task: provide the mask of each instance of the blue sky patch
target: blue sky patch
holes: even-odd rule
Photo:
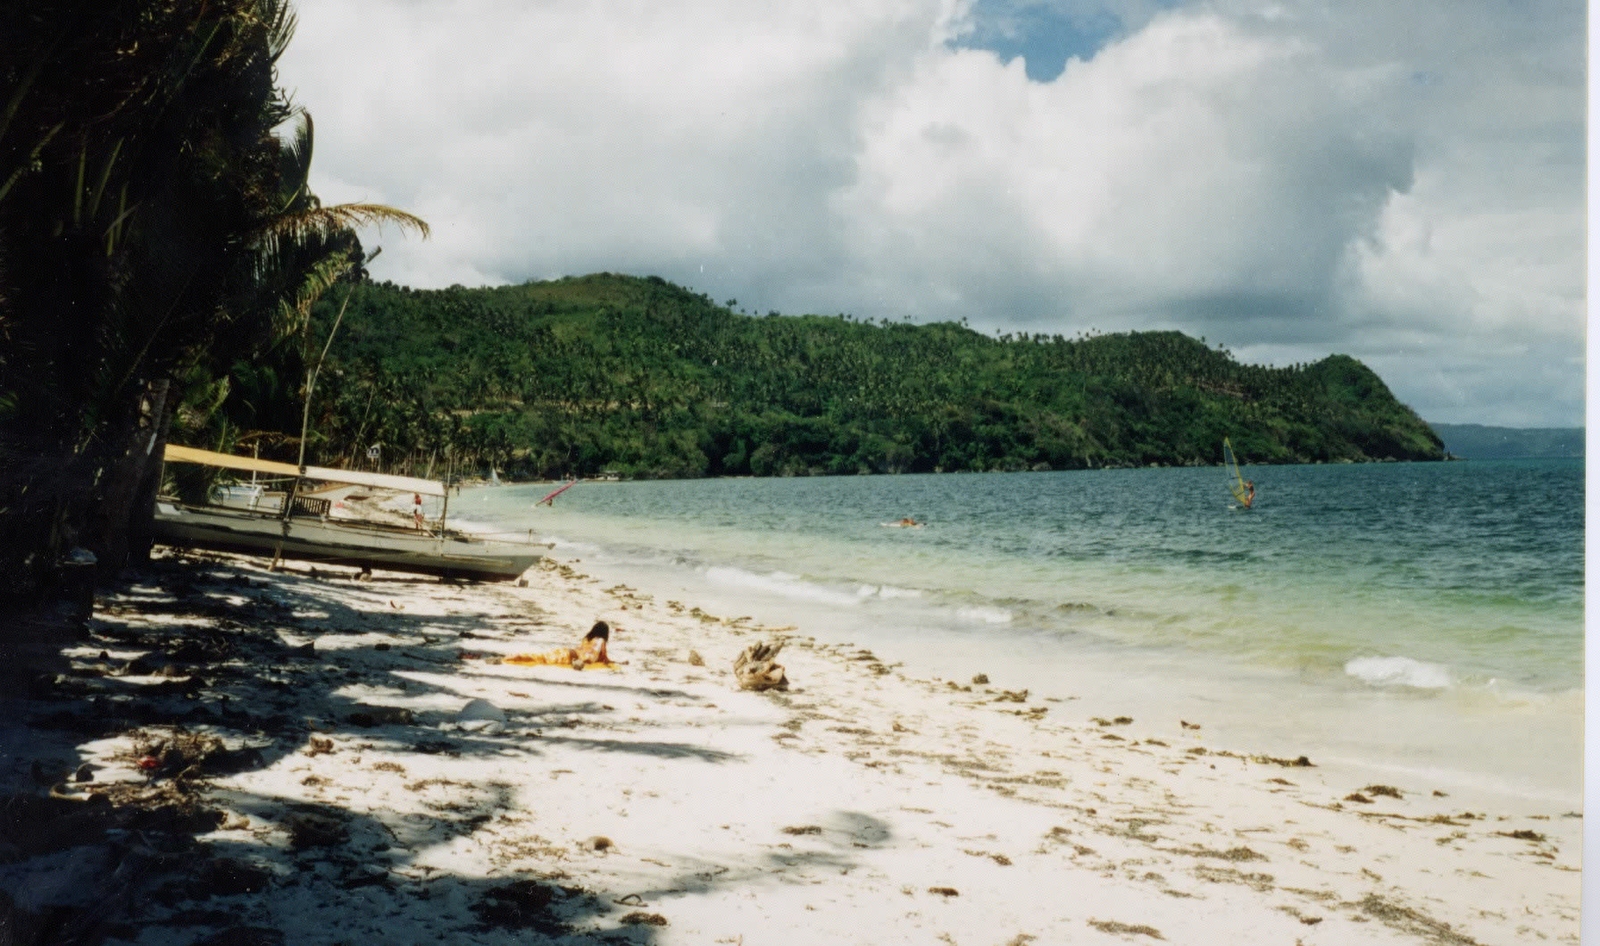
[[[1027,77],[1035,82],[1050,82],[1062,73],[1069,58],[1091,59],[1099,49],[1123,33],[1123,23],[1116,14],[1106,9],[1070,11],[1045,3],[1015,2],[1008,0],[976,0],[970,13],[974,29],[953,41],[953,47],[991,50],[1007,63],[1017,56],[1024,57]]]

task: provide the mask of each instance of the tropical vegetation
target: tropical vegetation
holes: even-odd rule
[[[229,395],[232,368],[303,338],[311,306],[333,283],[360,278],[363,254],[350,226],[385,219],[418,229],[422,222],[385,206],[322,207],[307,187],[312,124],[276,84],[276,63],[292,36],[295,20],[285,0],[39,0],[0,8],[0,602],[34,601],[49,594],[58,561],[73,547],[89,548],[113,572],[138,550],[149,507],[136,499],[152,492],[167,426],[202,430]]]
[[[751,316],[658,278],[600,274],[495,288],[424,290],[372,283],[354,287],[313,408],[313,450],[323,465],[360,465],[375,446],[384,466],[428,474],[500,472],[529,478],[614,472],[637,478],[1017,470],[1219,463],[1224,435],[1252,463],[1440,459],[1440,441],[1368,368],[1346,355],[1280,368],[1242,364],[1223,348],[1174,332],[1060,336],[979,333],[957,323],[862,322],[847,316]],[[222,410],[236,431],[289,430],[300,408],[282,378],[297,377],[302,365],[292,359],[257,363],[235,377],[232,399]],[[325,332],[336,312],[330,298],[310,324]]]

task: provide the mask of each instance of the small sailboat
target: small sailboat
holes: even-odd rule
[[[1237,459],[1229,438],[1225,437],[1223,445],[1223,457],[1229,490],[1241,508],[1248,509],[1252,507],[1255,493],[1253,482],[1247,481],[1242,477]]]

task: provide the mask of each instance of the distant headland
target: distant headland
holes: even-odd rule
[[[359,464],[375,452],[388,469],[476,474],[491,467],[514,479],[614,473],[636,478],[1045,470],[1219,463],[1225,435],[1246,463],[1349,462],[1444,459],[1441,439],[1365,365],[1343,354],[1280,368],[1239,363],[1224,347],[1172,331],[1077,335],[983,334],[960,323],[870,322],[845,315],[753,315],[659,278],[601,274],[500,287],[417,290],[386,283],[361,285],[354,292],[318,388],[313,453],[326,465]],[[299,419],[295,380],[304,376],[298,350],[286,345],[271,359],[240,366],[220,417],[235,431],[267,431]],[[336,314],[326,302],[311,321],[323,333]]]

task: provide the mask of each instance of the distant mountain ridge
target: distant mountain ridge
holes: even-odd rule
[[[1464,459],[1560,458],[1580,458],[1585,456],[1585,428],[1514,428],[1469,424],[1430,423],[1431,428],[1440,436],[1448,453]]]

